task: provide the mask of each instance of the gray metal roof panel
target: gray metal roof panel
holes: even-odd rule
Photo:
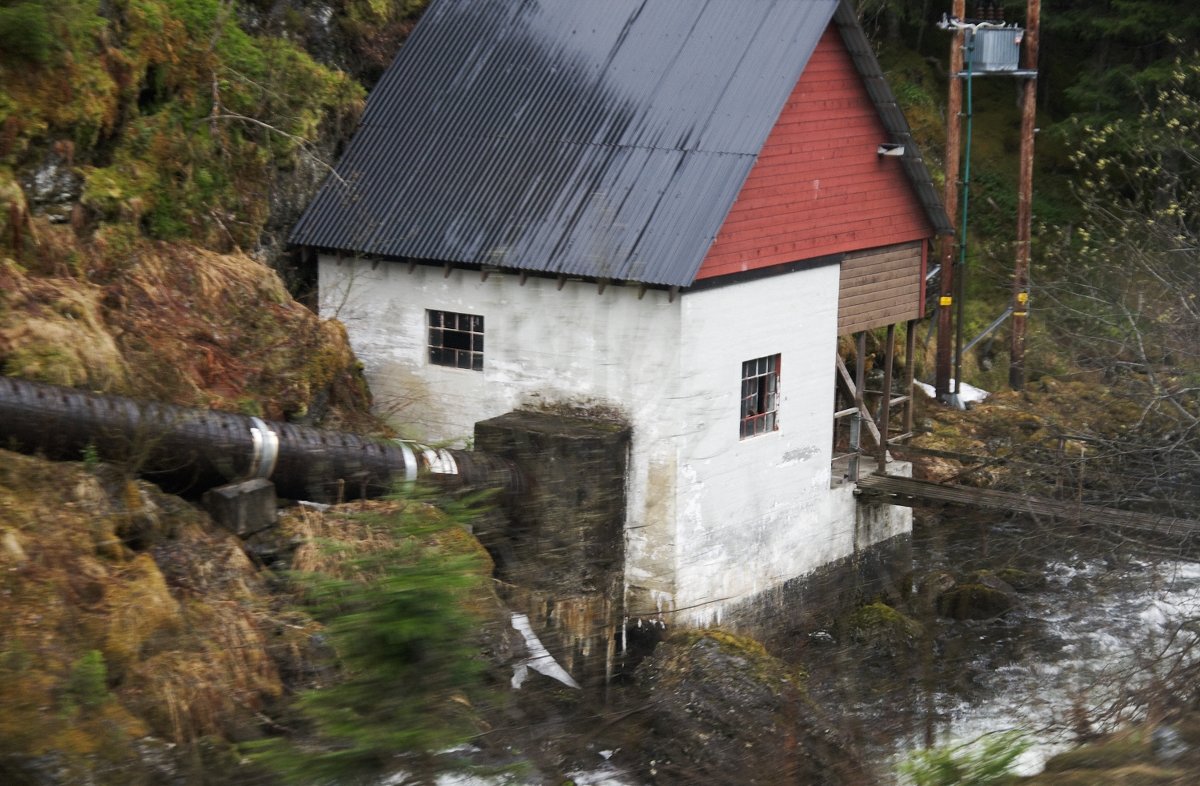
[[[426,259],[667,285],[689,285],[839,0],[617,0],[439,0],[431,6],[371,96],[360,127],[338,167],[294,229],[291,239],[296,244],[390,257]]]

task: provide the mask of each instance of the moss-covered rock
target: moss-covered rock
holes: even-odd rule
[[[0,164],[31,171],[53,152],[64,174],[83,182],[80,201],[93,223],[134,223],[151,238],[188,240],[219,250],[258,247],[273,204],[269,196],[277,173],[335,146],[322,138],[343,133],[362,106],[363,89],[342,72],[317,63],[289,35],[267,35],[247,24],[254,16],[219,0],[48,0],[2,9],[0,35],[22,45],[0,45]],[[14,12],[23,9],[22,28],[46,32],[49,44],[30,49],[30,34],[16,32]],[[372,2],[365,5],[385,13],[392,4]],[[69,206],[56,205],[59,220],[70,212]],[[288,184],[314,190],[316,182]]]
[[[1085,745],[1056,755],[1049,760],[1043,768],[1045,773],[1056,773],[1074,770],[1094,770],[1111,769],[1136,764],[1144,764],[1153,762],[1153,756],[1148,739],[1139,735],[1130,734],[1101,742]]]
[[[881,601],[876,601],[855,610],[847,620],[847,628],[855,641],[879,652],[894,653],[911,650],[921,638],[922,630],[920,623]]]
[[[1149,736],[1134,732],[1126,732],[1109,739],[1079,747],[1056,755],[1047,762],[1041,774],[1022,782],[1035,786],[1044,784],[1092,786],[1181,786],[1194,782],[1194,777],[1189,768],[1182,768],[1167,762],[1157,760]]]
[[[863,774],[853,754],[835,737],[803,694],[801,676],[767,653],[758,642],[720,631],[685,631],[668,637],[636,671],[636,682],[647,694],[648,732],[638,741],[640,765],[646,778],[656,784],[729,783],[755,784],[788,782],[836,784],[862,782]]]

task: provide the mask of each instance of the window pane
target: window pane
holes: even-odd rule
[[[483,330],[484,320],[483,316],[441,311],[429,310],[427,314],[429,363],[463,369],[482,370],[483,362]]]
[[[742,439],[773,431],[778,429],[777,411],[779,404],[779,354],[743,361],[740,393],[740,419],[739,434]]]

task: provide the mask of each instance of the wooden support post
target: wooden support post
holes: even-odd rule
[[[947,114],[947,130],[943,203],[952,227],[957,225],[959,176],[961,151],[962,83],[957,76],[964,68],[965,31],[959,30],[954,33],[951,46]],[[937,311],[937,339],[935,369],[935,385],[937,398],[944,401],[949,396],[952,359],[953,321],[952,311],[954,292],[955,239],[952,234],[941,238],[939,250],[940,266],[939,279],[940,287]],[[965,15],[965,0],[954,0],[951,15],[961,20]]]
[[[835,356],[836,366],[838,377],[847,393],[854,401],[853,409],[858,412],[860,425],[865,425],[877,445],[880,441],[881,437],[874,419],[868,410],[863,398],[861,389],[852,378],[848,369],[840,356]]]
[[[903,423],[903,434],[913,434],[915,414],[914,383],[916,356],[916,342],[917,320],[908,320],[906,327],[905,364],[905,377],[904,388],[907,399],[904,406]]]
[[[878,426],[881,436],[880,443],[878,447],[878,462],[877,471],[881,473],[886,472],[888,457],[888,442],[894,361],[895,339],[895,324],[890,324],[887,329],[885,352],[885,359],[884,376],[882,388],[883,393]]]
[[[851,480],[856,482],[860,476],[860,461],[862,453],[861,444],[861,430],[865,413],[868,422],[871,418],[866,409],[864,394],[865,384],[865,332],[861,331],[856,334],[855,382],[854,393],[856,413],[852,416],[851,429],[851,448],[855,454],[851,457]]]
[[[1025,383],[1025,341],[1028,304],[1028,273],[1031,249],[1032,187],[1037,90],[1038,45],[1040,21],[1040,0],[1028,0],[1022,68],[1035,73],[1025,78],[1023,87],[1017,215],[1017,231],[1016,256],[1012,291],[1013,301],[1009,383],[1013,390],[1022,390]]]

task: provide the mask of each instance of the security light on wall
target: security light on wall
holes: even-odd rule
[[[877,148],[877,154],[881,156],[891,156],[896,157],[903,156],[905,152],[905,145],[897,143],[882,143]]]

